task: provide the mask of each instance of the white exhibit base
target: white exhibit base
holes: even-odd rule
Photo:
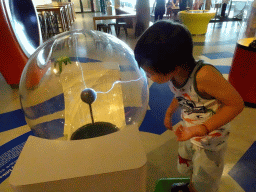
[[[146,155],[138,134],[138,126],[131,126],[126,126],[119,131],[108,135],[89,139],[70,141],[49,140],[31,136],[28,139],[13,170],[9,180],[10,184],[15,191],[38,192],[51,192],[84,191],[88,192],[93,191],[101,192],[128,191],[146,191],[146,164],[147,160]]]

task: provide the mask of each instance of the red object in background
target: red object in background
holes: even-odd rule
[[[242,97],[246,105],[250,106],[252,103],[252,105],[256,104],[256,49],[245,46],[238,44],[237,44],[229,76],[229,82],[232,84]]]
[[[26,88],[28,89],[32,89],[38,85],[40,81],[47,71],[53,64],[52,65],[51,59],[42,69],[38,67],[39,66],[35,63],[32,64],[28,66],[28,69],[26,75]]]
[[[20,46],[17,40],[14,35],[13,31],[10,25],[9,20],[7,16],[5,11],[4,6],[1,1],[0,14],[1,38],[0,39],[0,71],[1,73],[4,77],[7,83],[11,85],[16,86],[19,84],[20,79],[23,69],[26,64],[28,60],[27,56],[25,55]]]
[[[20,1],[14,0],[0,0],[0,31],[1,35],[0,42],[0,72],[4,77],[7,83],[14,87],[18,87],[23,70],[29,58],[40,45],[42,42],[42,38],[39,21],[36,10],[32,0],[24,0]]]

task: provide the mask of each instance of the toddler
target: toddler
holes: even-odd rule
[[[243,110],[244,106],[244,102],[239,94],[215,67],[200,60],[196,62],[193,56],[193,41],[190,33],[183,25],[169,21],[159,21],[146,30],[139,39],[137,43],[134,51],[139,67],[143,68],[149,78],[153,81],[160,84],[164,83],[168,83],[171,90],[175,96],[166,112],[164,123],[167,128],[174,131],[179,142],[178,157],[178,172],[190,175],[190,184],[186,185],[189,191],[196,192],[215,192],[218,190],[224,165],[224,157],[227,146],[227,141],[230,131],[227,124]],[[182,119],[181,123],[176,130],[173,130],[171,121],[173,114],[178,107],[181,107],[181,115]],[[182,190],[185,186],[180,186]]]

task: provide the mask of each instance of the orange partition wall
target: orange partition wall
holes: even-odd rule
[[[1,33],[0,44],[0,71],[3,76],[8,84],[15,86],[19,84],[20,78],[25,65],[28,60],[28,59],[24,53],[21,49],[15,37],[11,27],[10,26],[6,13],[4,9],[4,6],[1,0],[0,13],[0,24],[1,28],[0,29]]]
[[[51,61],[49,61],[46,65],[41,68],[37,65],[37,63],[30,64],[27,69],[26,76],[25,75],[26,83],[26,88],[28,89],[32,89],[36,87],[40,82],[40,81],[50,67],[53,65]]]

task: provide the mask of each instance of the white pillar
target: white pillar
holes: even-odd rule
[[[135,36],[138,37],[149,27],[150,17],[150,7],[149,0],[137,0],[136,7],[136,11],[137,19],[135,31]]]
[[[206,0],[205,5],[205,10],[210,10],[211,6],[211,0]]]
[[[120,0],[115,0],[115,8],[119,8],[120,6]]]

